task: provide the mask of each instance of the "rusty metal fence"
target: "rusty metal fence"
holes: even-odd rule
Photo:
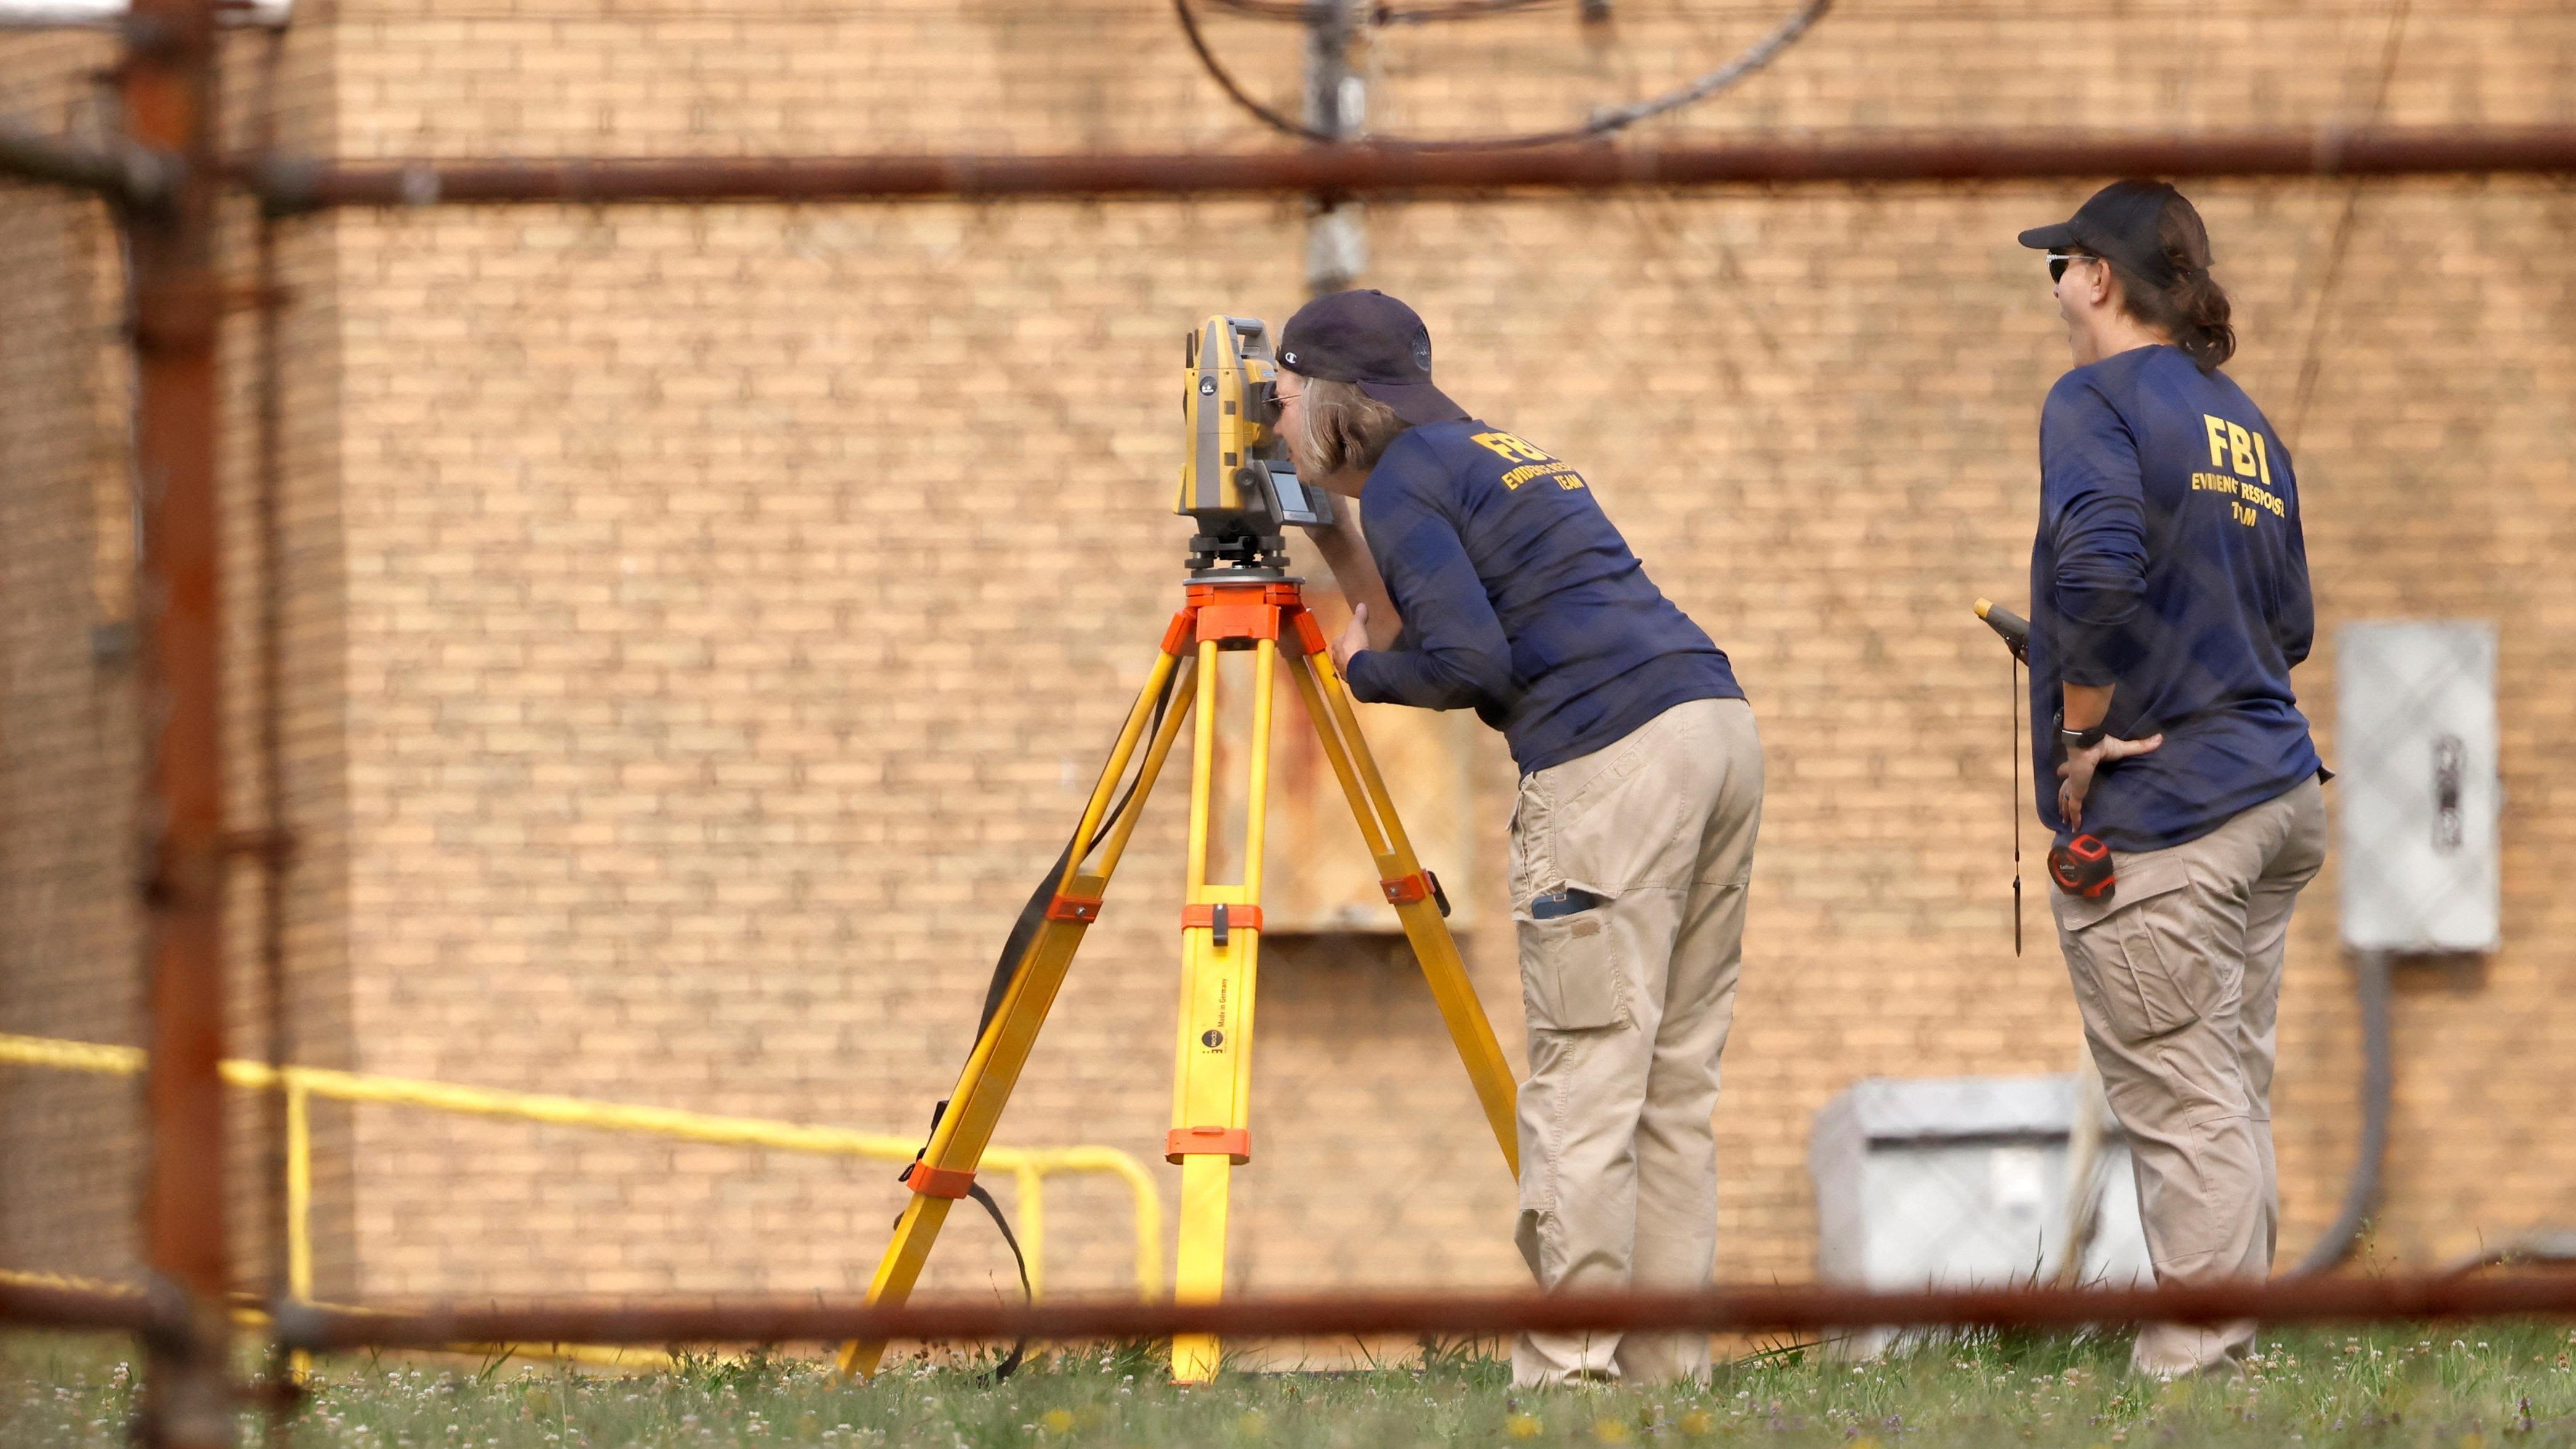
[[[2214,178],[2551,177],[2576,173],[2576,130],[2383,130],[2136,136],[1914,134],[1688,145],[1593,145],[1446,151],[1352,144],[1220,155],[931,155],[336,163],[226,145],[213,109],[219,41],[208,0],[141,0],[121,37],[122,131],[89,140],[0,132],[0,172],[104,200],[127,264],[121,310],[131,355],[132,465],[139,487],[131,632],[100,634],[92,648],[135,651],[141,675],[138,760],[145,802],[134,901],[146,934],[143,1252],[155,1288],[129,1296],[0,1283],[0,1322],[139,1333],[151,1351],[146,1405],[158,1442],[182,1446],[228,1443],[227,1298],[244,1276],[233,1269],[240,1166],[226,1164],[225,1033],[249,1015],[226,991],[227,909],[249,904],[269,962],[283,955],[285,838],[277,800],[228,784],[227,736],[245,716],[223,693],[225,655],[271,711],[250,736],[270,761],[250,773],[264,791],[277,786],[280,597],[219,598],[226,534],[247,525],[270,581],[277,577],[279,501],[268,491],[228,515],[215,485],[226,366],[273,363],[284,296],[274,270],[282,234],[336,209],[987,199],[1166,200],[1183,197],[1439,198],[1477,204],[1712,188],[2073,180],[2137,173]],[[1816,1330],[1916,1324],[2064,1326],[2100,1322],[2576,1313],[2576,1282],[2541,1276],[2325,1277],[2225,1288],[1996,1287],[1992,1276],[1946,1279],[1951,1291],[1870,1291],[1827,1286],[1596,1298],[1437,1294],[1250,1297],[1213,1306],[1064,1299],[1031,1307],[943,1301],[896,1309],[833,1301],[669,1307],[581,1300],[500,1305],[272,1305],[269,1338],[291,1352],[529,1340],[641,1345],[965,1338],[1493,1332],[1523,1327]],[[2493,809],[2463,766],[2477,723],[2423,729],[2420,710],[2378,708],[2397,742],[2349,733],[2346,752],[2394,751],[2433,780],[2430,850],[2457,847],[2464,817]],[[2052,1224],[2099,1212],[2105,1130],[2079,1085],[2057,1110],[2075,1183],[2052,1200]],[[2449,636],[2388,654],[2386,691],[2438,693],[2448,676],[2494,670],[2493,646]],[[1858,1150],[1927,1140],[1886,1102],[1851,1107]],[[253,411],[254,474],[273,477],[288,420],[273,389]],[[2420,889],[2464,894],[2491,887],[2417,872],[2393,882],[2348,874],[2343,887],[2369,900]],[[217,266],[223,226],[255,227],[253,278],[228,277]],[[223,318],[247,308],[264,319],[245,355],[225,353]],[[1935,1194],[2041,1169],[1980,1159]],[[2002,1108],[1990,1103],[1940,1115],[1970,1139]],[[248,902],[231,885],[244,864],[267,868],[268,894]],[[2055,1240],[2054,1282],[2100,1284]],[[259,984],[268,1010],[285,998],[274,974]],[[2377,952],[2407,950],[2412,939],[2394,928]],[[227,611],[246,614],[258,627],[227,632]],[[292,1036],[272,1020],[264,1035],[279,1050]],[[2348,1243],[2357,1220],[2319,1235]]]

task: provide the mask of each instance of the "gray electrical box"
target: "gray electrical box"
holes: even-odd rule
[[[2499,945],[2498,725],[2495,695],[2497,632],[2491,621],[2442,620],[2355,623],[2338,634],[2338,706],[2334,789],[2341,813],[2341,919],[2344,942],[2352,949],[2400,954],[2485,953]]]
[[[2021,1286],[2058,1279],[2079,1221],[2091,1226],[2074,1278],[2085,1286],[2151,1286],[2153,1281],[2126,1144],[2097,1094],[2073,1076],[1863,1080],[1830,1101],[1815,1118],[1810,1156],[1819,1214],[1818,1277],[1828,1283],[1884,1290]],[[1895,1338],[1891,1329],[1855,1333],[1840,1346],[1854,1357],[1876,1354]],[[2078,1112],[2094,1113],[2090,1162],[2074,1161]]]

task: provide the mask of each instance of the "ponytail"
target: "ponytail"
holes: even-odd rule
[[[2175,345],[2185,351],[2203,373],[2212,372],[2231,359],[2236,347],[2236,335],[2230,320],[2231,306],[2225,291],[2205,268],[2184,273],[2167,295],[2180,320],[2174,331]]]
[[[2158,243],[2173,279],[2160,286],[2149,282],[2121,262],[2109,262],[2121,285],[2124,308],[2141,323],[2167,334],[2205,375],[2230,360],[2237,346],[2227,292],[2210,273],[2211,255],[2207,231],[2195,208],[2176,191],[2170,195],[2158,221]]]

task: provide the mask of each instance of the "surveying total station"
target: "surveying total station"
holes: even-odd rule
[[[1331,497],[1298,482],[1276,427],[1275,368],[1260,321],[1210,317],[1189,340],[1184,369],[1187,442],[1176,511],[1196,521],[1184,598],[1062,856],[1029,902],[1003,951],[974,1046],[920,1156],[903,1174],[912,1192],[869,1288],[870,1304],[905,1301],[954,1202],[975,1193],[974,1173],[1088,926],[1100,916],[1110,879],[1185,722],[1195,710],[1175,1092],[1165,1157],[1183,1168],[1175,1294],[1181,1302],[1210,1302],[1222,1296],[1230,1170],[1250,1161],[1249,1090],[1275,673],[1286,665],[1470,1078],[1507,1165],[1517,1175],[1513,1077],[1446,925],[1446,896],[1416,858],[1297,579],[1286,574],[1285,525],[1330,521]],[[1211,880],[1211,822],[1218,792],[1219,665],[1229,653],[1250,656],[1251,737],[1239,786],[1244,823],[1239,882]],[[1210,1336],[1185,1336],[1173,1342],[1173,1380],[1203,1383],[1217,1372],[1219,1344]],[[885,1344],[849,1343],[840,1354],[844,1371],[872,1373]]]

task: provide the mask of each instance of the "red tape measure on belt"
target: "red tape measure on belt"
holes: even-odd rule
[[[2090,834],[2079,834],[2063,845],[2052,845],[2047,858],[2048,872],[2059,889],[2085,900],[2109,899],[2116,890],[2116,874],[2111,850],[2098,838]]]

